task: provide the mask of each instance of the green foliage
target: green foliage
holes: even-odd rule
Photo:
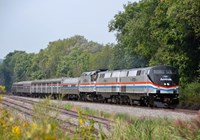
[[[181,82],[184,83],[189,81],[190,82],[197,79],[197,72],[200,58],[198,54],[200,53],[199,46],[200,46],[199,41],[199,36],[197,32],[194,28],[197,25],[192,25],[195,23],[190,23],[194,20],[200,22],[199,18],[197,18],[199,14],[200,3],[196,1],[186,0],[181,1],[179,0],[170,0],[168,1],[161,2],[158,6],[155,11],[155,16],[151,23],[152,31],[153,36],[156,38],[160,45],[157,52],[154,57],[151,61],[152,64],[158,63],[171,65],[175,66],[179,68],[181,77],[182,77]]]
[[[112,51],[112,45],[101,45],[97,43],[91,41],[87,41],[84,37],[80,36],[75,36],[70,38],[61,40],[53,41],[55,42],[50,42],[47,48],[41,51],[37,54],[28,54],[22,51],[15,51],[8,54],[3,62],[0,66],[0,79],[2,79],[0,83],[6,85],[6,89],[10,90],[12,83],[17,81],[21,81],[39,79],[43,79],[61,77],[78,77],[82,72],[87,71],[103,68],[107,69],[109,68]]]
[[[123,140],[136,139],[141,139],[145,140],[158,139],[162,140],[169,139],[179,140],[180,139],[194,139],[196,140],[200,138],[199,127],[200,119],[199,117],[195,119],[187,122],[179,120],[175,121],[166,119],[157,119],[137,118],[132,118],[131,122],[129,121],[117,119],[115,127],[114,130],[112,134],[112,139],[118,140],[123,139]]]
[[[189,103],[200,103],[200,84],[199,82],[195,82],[190,84],[189,84],[182,88],[181,87],[180,95],[180,99],[182,102]]]
[[[7,90],[9,91],[14,80],[15,81],[28,80],[26,79],[30,73],[30,71],[28,69],[31,63],[29,60],[30,60],[28,54],[22,51],[15,51],[13,52],[8,54],[4,60],[2,65],[1,72],[1,76],[3,79],[3,84],[5,85]],[[23,58],[25,59],[20,59]]]
[[[6,93],[6,91],[5,86],[0,85],[0,94],[2,94]]]
[[[47,105],[49,104],[45,101],[45,103],[42,103],[42,108],[41,106],[36,110],[35,111],[33,116],[34,116],[31,121],[28,118],[27,120],[20,117],[18,117],[22,115],[15,113],[14,115],[10,110],[2,109],[0,111],[0,139],[5,140],[14,140],[33,139],[49,139],[54,140],[58,139],[63,140],[67,138],[70,139],[69,132],[65,132],[65,131],[59,128],[59,124],[57,120],[58,119],[50,119],[49,115],[50,111],[46,111],[48,110],[43,108]],[[45,110],[46,115],[44,115],[44,110]]]
[[[133,118],[129,117],[131,116],[126,113],[117,113],[114,115],[114,119],[119,120],[124,120],[129,121]]]
[[[138,3],[129,3],[124,6],[124,11],[119,13],[115,15],[115,19],[110,22],[109,27],[110,31],[117,31],[117,35],[118,45],[113,49],[114,55],[114,60],[113,64],[117,67],[125,67],[125,68],[142,66],[149,65],[171,65],[179,68],[181,77],[181,84],[188,82],[196,81],[198,78],[198,74],[200,59],[200,40],[200,25],[199,27],[200,19],[199,17],[200,13],[200,4],[198,0],[143,0]]]
[[[66,104],[65,104],[64,108],[67,110],[72,110],[73,105],[69,103],[68,103]]]
[[[83,116],[82,111],[77,112],[79,113],[79,119],[78,117],[79,125],[76,131],[76,132],[82,139],[86,139],[95,140],[96,136],[94,134],[95,129],[94,125],[94,121],[93,120],[89,120],[87,117]]]
[[[34,54],[30,54],[25,53],[21,54],[17,57],[15,64],[14,71],[14,77],[16,77],[12,80],[17,81],[23,81],[28,80],[31,76],[31,71],[32,73],[31,69],[32,61]]]

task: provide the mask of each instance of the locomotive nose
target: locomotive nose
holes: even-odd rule
[[[173,82],[171,81],[173,81],[171,77],[168,75],[165,75],[161,76],[160,80],[160,84],[166,86],[172,86],[173,84]]]

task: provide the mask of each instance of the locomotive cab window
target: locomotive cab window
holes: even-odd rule
[[[97,73],[93,73],[95,74],[91,75],[91,81],[96,81],[97,77]]]
[[[167,74],[178,74],[176,70],[169,69],[167,70],[153,70],[153,73],[156,74],[160,75]]]
[[[145,75],[145,70],[142,70],[140,75]]]
[[[153,67],[150,71],[149,77],[153,83],[161,85],[165,85],[164,84],[166,85],[167,82],[169,86],[170,85],[177,85],[179,81],[179,79],[178,70],[176,68],[168,66],[161,66],[157,67]]]
[[[138,70],[136,75],[139,76],[141,74],[141,70]]]
[[[101,73],[103,74],[100,74],[100,78],[104,78],[105,77],[105,73]]]

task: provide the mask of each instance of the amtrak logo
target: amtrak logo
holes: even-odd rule
[[[165,75],[161,77],[160,80],[161,81],[172,81],[172,79],[166,75]]]

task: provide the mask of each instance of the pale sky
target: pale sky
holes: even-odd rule
[[[25,51],[28,53],[38,53],[42,49],[47,48],[49,42],[58,40],[59,39],[69,38],[75,35],[80,35],[84,36],[87,40],[97,42],[101,44],[116,43],[115,33],[111,32],[112,33],[108,32],[108,24],[114,17],[119,11],[123,11],[123,5],[128,3],[128,1],[133,2],[140,0],[0,0],[0,58],[2,59],[10,52],[17,50]]]

